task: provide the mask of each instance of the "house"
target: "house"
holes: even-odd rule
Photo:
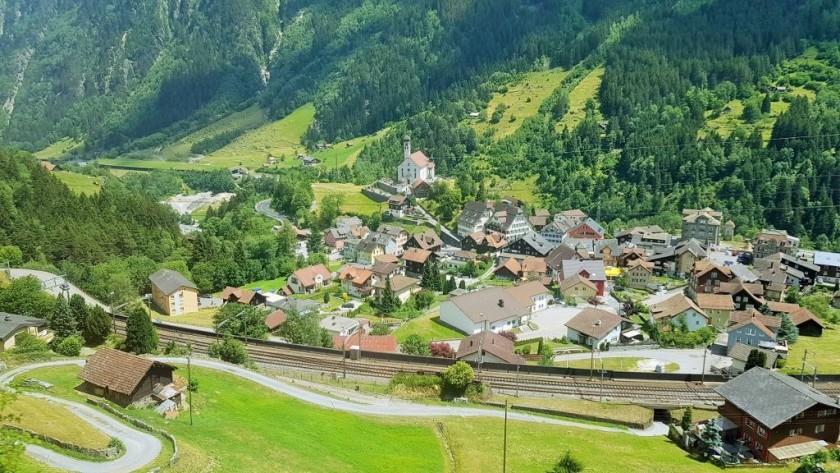
[[[524,236],[526,234],[533,231],[524,213],[521,208],[505,202],[495,206],[493,216],[485,223],[485,228],[498,232],[503,235],[506,240],[513,242]]]
[[[629,263],[626,269],[627,279],[627,286],[631,288],[647,290],[653,279],[653,270],[655,266],[653,263],[638,259]]]
[[[734,373],[744,373],[750,353],[754,350],[758,350],[764,353],[766,357],[766,361],[762,368],[775,369],[777,362],[781,355],[774,350],[748,345],[741,343],[736,343],[733,347],[726,355],[732,359],[731,370]]]
[[[350,350],[353,349],[359,349],[364,352],[398,353],[398,342],[395,336],[387,335],[370,335],[359,333],[345,336],[333,335],[333,346],[338,349]]]
[[[332,283],[332,275],[328,268],[322,264],[312,266],[299,269],[290,275],[287,281],[286,291],[289,294],[310,294]]]
[[[545,209],[539,209],[535,211],[535,214],[528,219],[530,224],[534,230],[539,231],[543,228],[549,223],[548,221],[551,216],[549,211]]]
[[[519,279],[522,271],[522,266],[516,258],[509,257],[493,269],[495,279],[508,280],[514,281]]]
[[[690,277],[689,286],[690,291],[694,294],[709,293],[717,292],[721,283],[730,282],[734,277],[730,269],[724,266],[720,266],[709,260],[702,260],[695,263],[693,270]]]
[[[695,331],[700,329],[709,325],[710,321],[708,315],[692,300],[687,297],[682,293],[678,293],[667,299],[651,306],[650,309],[651,314],[650,319],[652,323],[669,322],[675,326],[683,322],[688,331]]]
[[[753,283],[759,280],[759,276],[750,270],[750,268],[743,264],[739,263],[735,263],[728,266],[735,278],[746,283]]]
[[[433,230],[429,229],[422,232],[418,232],[411,235],[406,244],[406,248],[417,248],[433,252],[438,251],[443,247],[443,241]]]
[[[430,182],[435,181],[435,163],[428,159],[422,151],[411,152],[411,139],[407,136],[404,139],[404,157],[403,161],[398,168],[398,181],[404,183],[412,183],[418,179]]]
[[[427,198],[429,195],[431,190],[431,186],[428,181],[418,178],[410,186],[411,194],[417,198]]]
[[[555,219],[562,218],[573,218],[584,219],[588,218],[588,215],[580,209],[573,209],[569,210],[562,211],[555,215]]]
[[[166,269],[162,269],[152,274],[149,278],[152,288],[152,299],[157,307],[166,315],[177,315],[186,314],[198,311],[198,291],[196,286],[177,271]]]
[[[342,291],[352,297],[359,298],[365,298],[371,295],[374,290],[374,284],[378,281],[378,277],[370,270],[350,265],[346,265],[341,272],[339,276]]]
[[[557,245],[563,242],[567,232],[576,225],[578,224],[578,220],[572,221],[563,220],[559,221],[555,220],[548,223],[539,230],[541,236],[547,241],[554,245]]]
[[[597,296],[597,286],[586,278],[579,275],[575,275],[571,277],[563,280],[560,284],[560,290],[565,300],[570,300],[573,298],[580,300],[586,301],[593,297]]]
[[[784,230],[769,230],[765,229],[756,237],[753,243],[753,253],[755,259],[765,258],[771,255],[781,252],[794,257],[800,245],[800,239],[790,235]]]
[[[458,236],[465,237],[474,233],[483,233],[485,230],[485,225],[493,215],[495,205],[491,202],[480,202],[474,201],[466,204],[458,220],[457,229]]]
[[[40,162],[39,160],[39,165],[44,169],[49,172],[51,172],[57,169],[56,165],[50,162],[45,160],[41,160]]]
[[[617,266],[622,268],[626,268],[631,262],[639,260],[646,260],[646,253],[644,249],[635,247],[625,247],[622,251],[617,257]],[[654,269],[656,266],[654,262]]]
[[[618,257],[622,252],[623,248],[618,243],[615,239],[594,240],[594,259],[599,259],[603,260],[605,266],[614,267],[618,265]]]
[[[404,195],[396,194],[391,196],[388,200],[388,213],[393,217],[399,219],[405,216],[406,210],[410,204],[407,198]]]
[[[799,331],[798,335],[820,337],[825,326],[821,320],[809,310],[796,304],[775,302],[767,302],[767,305],[771,312],[776,315],[786,314],[797,327]]]
[[[836,444],[840,430],[840,416],[837,401],[792,377],[761,368],[754,368],[714,389],[724,398],[724,404],[718,408],[719,414],[737,426],[737,438],[744,441],[744,445],[761,461],[772,463],[791,460],[814,453],[829,444]]]
[[[503,235],[497,232],[486,232],[475,232],[468,235],[462,239],[462,250],[474,251],[480,254],[493,253],[497,253],[508,246],[509,242]]]
[[[531,231],[509,245],[507,252],[522,255],[545,257],[553,249],[555,245],[551,244],[538,233]]]
[[[330,315],[320,321],[319,326],[325,329],[333,336],[347,336],[353,334],[362,329],[363,322],[367,322],[366,320],[357,318],[349,318],[338,315]]]
[[[396,255],[402,253],[398,246],[395,238],[389,235],[377,232],[373,232],[356,244],[355,251],[357,255],[355,261],[364,265],[369,265],[374,263],[377,257],[384,255]],[[348,240],[348,246],[351,241]]]
[[[606,233],[606,230],[592,218],[588,218],[571,229],[566,233],[564,240],[568,238],[581,239],[596,240],[603,239]]]
[[[302,315],[317,313],[321,304],[319,301],[306,299],[301,299],[287,298],[278,302],[275,307],[286,312],[292,311]]]
[[[580,249],[577,249],[564,243],[561,243],[550,252],[545,258],[546,263],[550,271],[559,274],[561,271],[563,261],[572,260],[588,260],[589,256],[587,252]]]
[[[736,310],[742,311],[751,308],[759,308],[766,303],[763,297],[763,287],[759,284],[751,284],[738,280],[734,280],[731,282],[724,282],[719,285],[716,291],[719,294],[725,294],[730,296],[734,303]]]
[[[248,289],[244,289],[228,286],[222,291],[221,299],[226,303],[240,303],[259,307],[266,305],[266,300],[265,295]]]
[[[622,321],[621,317],[614,314],[603,310],[592,308],[585,308],[565,324],[568,330],[568,340],[595,349],[602,349],[605,345],[618,343],[619,339]]]
[[[840,280],[840,253],[834,253],[819,251],[815,251],[813,263],[819,267],[819,271],[817,279],[819,282],[836,283]]]
[[[377,229],[376,233],[380,235],[385,235],[394,239],[397,247],[396,252],[392,253],[386,251],[387,254],[394,254],[398,256],[401,255],[407,242],[408,242],[409,236],[407,231],[401,227],[393,225],[381,224]]]
[[[376,262],[370,269],[376,277],[380,280],[384,278],[389,277],[396,275],[400,275],[404,274],[404,269],[400,265],[396,263],[386,262]]]
[[[0,312],[0,351],[4,351],[15,347],[16,343],[16,336],[24,333],[28,333],[39,338],[45,342],[50,342],[54,336],[48,329],[48,321],[43,319],[36,318],[2,312]]]
[[[522,357],[514,352],[514,343],[507,338],[502,336],[495,332],[487,330],[479,333],[468,336],[460,341],[456,356],[456,360],[465,361],[515,364],[519,365],[526,364],[526,360]]]
[[[630,243],[641,248],[666,248],[671,246],[672,236],[657,225],[650,225],[648,226],[640,226],[625,230],[617,234],[616,237],[619,244],[625,244]]]
[[[656,249],[656,252],[645,259],[656,264],[656,274],[671,274],[681,276],[690,273],[696,262],[704,259],[708,256],[705,249],[697,240],[692,239],[682,241],[673,247],[662,249]]]
[[[683,240],[694,239],[707,245],[718,245],[720,240],[721,228],[722,212],[711,210],[713,209],[707,207],[699,210],[689,209],[683,209],[682,230],[681,235]]]
[[[394,275],[390,277],[391,287],[397,299],[402,303],[406,303],[412,294],[421,290],[420,284],[420,280],[402,275]],[[376,291],[376,296],[380,297],[387,284],[386,279],[383,278],[373,285]]]
[[[285,313],[282,309],[277,309],[266,316],[265,320],[265,324],[269,331],[272,332],[276,330],[286,321],[287,317]]]
[[[770,283],[774,282],[784,284],[788,286],[797,286],[801,287],[812,285],[817,279],[821,270],[820,266],[796,257],[781,252],[762,258],[758,258],[754,260],[754,264],[755,272],[761,281]]]
[[[586,278],[593,283],[594,283],[597,289],[597,296],[603,297],[605,293],[606,276],[603,261],[597,260],[567,260],[562,262],[561,269],[559,273],[558,282],[562,283],[562,281],[575,275],[579,275]]]
[[[476,252],[463,250],[458,250],[451,254],[449,261],[450,265],[454,267],[460,267],[470,262],[476,264],[478,261],[478,255]]]
[[[721,330],[725,330],[729,323],[731,314],[735,309],[735,305],[730,295],[722,294],[702,293],[696,295],[696,302],[698,307],[706,313],[710,320],[711,325]]]
[[[536,280],[542,281],[546,283],[544,280],[548,278],[547,285],[551,286],[551,277],[547,278],[548,268],[544,258],[530,256],[526,256],[521,263],[521,275],[522,279],[531,281]]]
[[[79,390],[93,395],[102,397],[122,407],[126,407],[151,395],[156,387],[163,386],[170,386],[173,382],[173,372],[176,368],[169,364],[145,358],[110,348],[101,347],[89,358],[78,376],[84,381]]]
[[[431,261],[433,257],[433,253],[430,251],[417,248],[410,248],[403,254],[402,258],[404,262],[406,274],[410,276],[422,276],[425,270],[426,264]]]
[[[736,343],[743,343],[752,346],[775,344],[777,332],[780,326],[780,319],[776,317],[766,316],[753,309],[753,310],[741,312],[733,312],[730,321],[730,325],[727,329],[728,334],[727,353],[733,348]]]
[[[492,287],[453,297],[449,300],[443,302],[440,307],[440,320],[445,323],[467,334],[474,334],[485,330],[498,331],[509,330],[526,323],[529,319],[531,314],[546,309],[550,298],[550,292],[542,283],[534,281],[511,287]]]

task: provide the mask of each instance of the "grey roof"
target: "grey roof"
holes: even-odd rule
[[[604,263],[603,260],[567,260],[562,262],[562,267],[563,279],[580,273],[580,272],[585,270],[590,275],[586,278],[592,281],[602,281],[606,280]]]
[[[840,253],[834,253],[819,251],[814,251],[814,262],[816,265],[823,266],[840,267]]]
[[[606,248],[610,248],[612,251],[612,255],[616,255],[622,252],[624,247],[623,245],[619,245],[617,239],[605,239],[601,240],[596,240],[594,245],[595,249],[595,254],[600,253]]]
[[[504,204],[500,206],[498,204],[495,209],[497,216],[504,213],[504,219],[499,219],[499,227],[501,231],[507,231],[513,224],[516,220],[518,216],[523,215],[521,208],[510,204]]]
[[[528,245],[538,252],[541,255],[546,255],[555,247],[538,233],[532,231],[525,234],[521,239],[524,243]]]
[[[833,399],[790,376],[779,374],[763,368],[755,367],[715,389],[720,395],[768,428],[775,428],[800,413],[816,405],[820,404],[835,408],[839,407]]]
[[[740,280],[749,283],[757,281],[759,279],[758,275],[754,274],[748,267],[740,263],[736,263],[729,266],[730,269],[735,276]]]
[[[149,276],[149,279],[153,285],[166,295],[170,295],[178,290],[182,287],[197,289],[196,285],[191,282],[178,272],[170,269],[162,269]]]
[[[478,222],[483,216],[488,207],[488,203],[474,201],[466,204],[459,219],[459,223],[463,223],[471,226]]]
[[[47,325],[47,320],[19,315],[2,312],[0,312],[0,341],[4,342],[17,334],[22,328],[31,327],[39,327]]]
[[[808,269],[815,272],[819,272],[821,268],[818,265],[805,260],[794,257],[781,252],[776,255],[771,256],[770,258],[775,259],[777,255],[780,262],[798,266]],[[815,258],[816,260],[816,253]]]
[[[749,355],[752,350],[760,350],[766,354],[766,363],[765,367],[774,367],[776,362],[780,354],[772,350],[763,349],[756,346],[748,345],[741,343],[735,343],[735,345],[728,351],[727,356],[736,360],[744,362],[748,360]]]
[[[288,298],[277,304],[277,308],[281,309],[287,312],[290,311],[295,311],[300,314],[304,314],[316,310],[320,306],[319,302],[313,300]]]

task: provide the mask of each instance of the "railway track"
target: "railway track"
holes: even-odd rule
[[[483,369],[478,371],[478,378],[492,389],[510,392],[521,392],[555,396],[571,396],[589,399],[606,399],[660,404],[712,403],[721,401],[721,397],[713,391],[713,386],[681,381],[631,381],[616,379],[601,380],[597,375],[592,381],[587,377],[528,374],[496,370]],[[440,365],[379,360],[352,360],[343,358],[341,354],[312,352],[285,346],[270,346],[246,342],[247,351],[253,361],[264,366],[329,373],[345,373],[349,375],[389,379],[401,372],[424,373],[439,373],[446,367]],[[190,344],[194,352],[206,354],[211,344],[216,342],[220,337],[210,332],[203,332],[185,327],[182,329],[168,324],[156,324],[161,343],[165,344],[171,341],[181,345]],[[840,395],[840,386],[828,385],[820,388],[826,394],[835,396]],[[125,322],[121,319],[115,319],[115,327],[118,334],[125,334]]]

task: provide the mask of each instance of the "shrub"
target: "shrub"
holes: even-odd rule
[[[245,364],[250,361],[246,350],[243,343],[228,336],[222,342],[211,344],[208,350],[208,355],[214,358],[219,358],[224,361],[236,364]]]
[[[436,357],[449,358],[454,358],[455,352],[449,344],[442,342],[433,343],[435,342],[429,344],[429,346],[432,356]]]
[[[189,381],[187,387],[188,391],[195,392],[197,392],[199,387],[199,381],[194,377],[192,377]]]
[[[54,351],[59,354],[66,356],[78,356],[84,343],[80,336],[74,335],[61,340],[55,347]]]
[[[445,370],[442,375],[443,385],[445,391],[454,396],[459,395],[463,395],[467,388],[473,381],[475,377],[475,373],[472,367],[465,362],[459,361]]]
[[[15,346],[11,351],[15,353],[23,354],[44,353],[49,351],[49,346],[44,341],[29,333],[25,332],[17,335],[15,338]]]

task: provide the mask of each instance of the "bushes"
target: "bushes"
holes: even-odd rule
[[[393,395],[403,398],[410,399],[437,398],[441,395],[441,378],[436,375],[424,375],[412,373],[399,373],[392,378],[389,384],[389,392]]]
[[[208,350],[208,355],[214,358],[219,358],[224,361],[236,364],[247,364],[250,360],[243,343],[227,335],[223,342],[211,344]]]
[[[448,343],[440,342],[437,343],[430,343],[429,348],[431,352],[432,356],[436,357],[449,358],[455,358],[455,353],[451,346]]]
[[[73,335],[65,338],[58,343],[54,348],[55,352],[61,355],[74,357],[79,355],[84,342],[83,342],[82,338],[77,335]]]
[[[442,375],[444,393],[453,397],[462,396],[475,378],[475,373],[472,367],[465,362],[459,361],[445,370]]]

